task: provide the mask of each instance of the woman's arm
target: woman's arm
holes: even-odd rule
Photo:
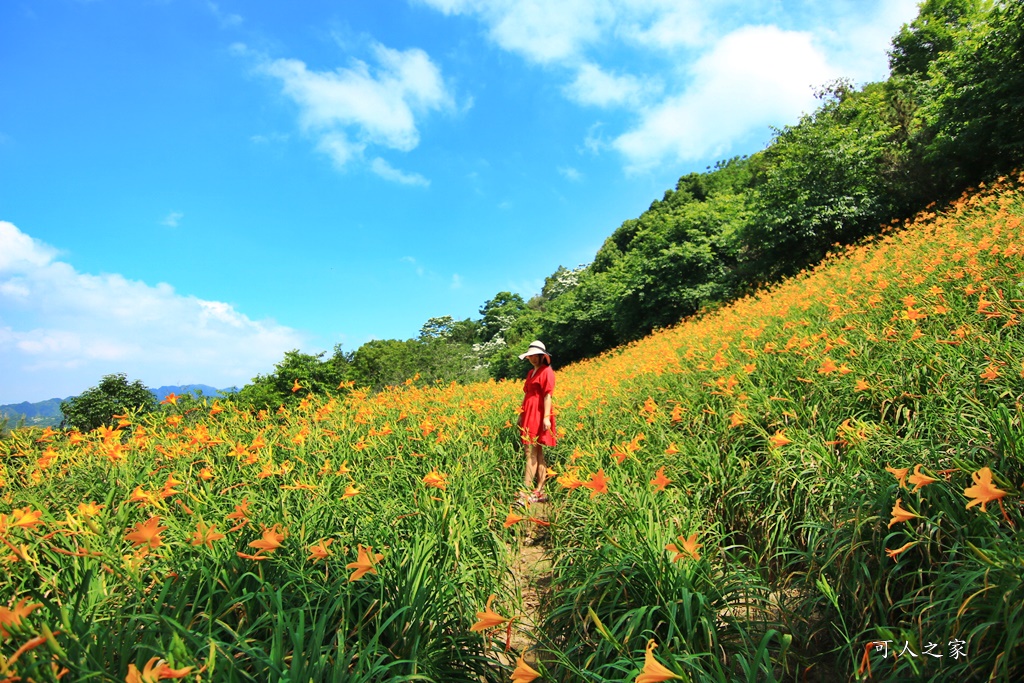
[[[552,395],[550,394],[545,394],[543,402],[543,414],[542,412],[543,420],[542,424],[544,432],[550,430],[551,426]]]

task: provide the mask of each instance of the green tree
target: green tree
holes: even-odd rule
[[[235,394],[236,402],[254,409],[274,408],[292,403],[311,393],[323,395],[339,391],[339,385],[350,379],[352,358],[337,345],[332,356],[324,360],[325,352],[314,354],[303,353],[296,349],[286,352],[284,358],[276,364],[273,372],[265,375],[259,375]],[[293,392],[296,382],[301,389]]]
[[[437,340],[453,344],[471,345],[476,342],[479,335],[480,325],[468,318],[461,321],[456,321],[449,315],[428,319],[420,329],[419,340],[424,343]]]
[[[1010,173],[1024,162],[1024,3],[1020,0],[998,2],[988,11],[980,10],[957,32],[955,45],[939,53],[931,65],[925,91],[927,98],[923,107],[929,139],[928,161],[933,170],[942,177],[949,196],[958,194],[968,186],[1001,174]]]
[[[941,54],[956,47],[963,32],[961,28],[976,15],[980,5],[979,0],[926,0],[921,5],[918,16],[910,23],[904,25],[894,38],[889,53],[890,72],[897,76],[915,75],[925,77],[931,64]]]
[[[824,103],[814,114],[803,117],[798,124],[779,130],[769,148],[759,155],[760,172],[752,195],[751,220],[738,236],[743,268],[736,274],[743,283],[763,283],[780,279],[820,260],[836,243],[847,244],[876,231],[881,223],[906,212],[899,182],[899,168],[905,161],[906,140],[896,118],[891,115],[891,100],[883,84],[873,84],[858,92],[840,80],[820,93]]]
[[[372,340],[360,346],[354,354],[352,365],[353,378],[357,384],[379,390],[387,386],[397,385],[422,373],[424,367],[422,350],[424,345],[417,340]]]
[[[113,423],[113,415],[129,412],[139,414],[152,411],[157,407],[156,397],[139,379],[129,383],[124,373],[105,375],[97,386],[88,389],[78,396],[61,403],[60,408],[63,415],[62,426],[83,431],[88,431]]]
[[[526,311],[526,303],[520,295],[506,291],[502,291],[486,302],[479,310],[482,317],[480,324],[480,336],[482,341],[486,342],[499,335],[503,336],[503,332],[511,327],[518,317]]]

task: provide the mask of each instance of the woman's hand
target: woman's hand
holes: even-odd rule
[[[542,421],[543,431],[549,431],[551,427],[551,420],[550,416],[545,416]]]

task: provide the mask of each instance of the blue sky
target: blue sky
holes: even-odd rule
[[[814,107],[813,89],[839,76],[861,84],[886,77],[889,38],[917,13],[913,0],[785,1],[777,0],[307,0],[286,3],[263,0],[8,0],[0,4],[0,403],[73,395],[114,371],[153,385],[193,383],[242,385],[280,360],[286,350],[354,349],[371,338],[412,338],[430,316],[476,317],[480,306],[502,289],[533,296],[551,271],[589,262],[602,242],[623,220],[636,217],[686,173],[765,147],[773,127],[793,123]]]

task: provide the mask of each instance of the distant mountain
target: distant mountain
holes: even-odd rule
[[[60,410],[60,403],[75,397],[68,397],[64,399],[54,398],[34,403],[24,402],[16,404],[0,405],[0,417],[6,417],[9,421],[11,427],[16,426],[23,418],[25,424],[29,426],[55,426],[61,423],[63,416]],[[222,391],[211,386],[202,384],[191,384],[180,386],[162,386],[156,389],[150,389],[159,402],[172,393],[179,395],[189,394],[198,391],[202,396],[212,398],[237,391],[234,387]]]
[[[156,396],[158,401],[164,400],[169,394],[173,393],[177,395],[188,394],[198,390],[203,396],[212,398],[218,396],[222,391],[209,385],[199,384],[191,384],[180,386],[162,386],[158,388],[149,390]],[[224,393],[229,393],[226,389]]]
[[[24,402],[18,404],[0,405],[0,417],[6,417],[9,421],[11,427],[16,426],[23,418],[26,425],[33,426],[54,426],[60,423],[62,416],[60,409],[61,402],[68,399],[54,398],[34,403]]]

